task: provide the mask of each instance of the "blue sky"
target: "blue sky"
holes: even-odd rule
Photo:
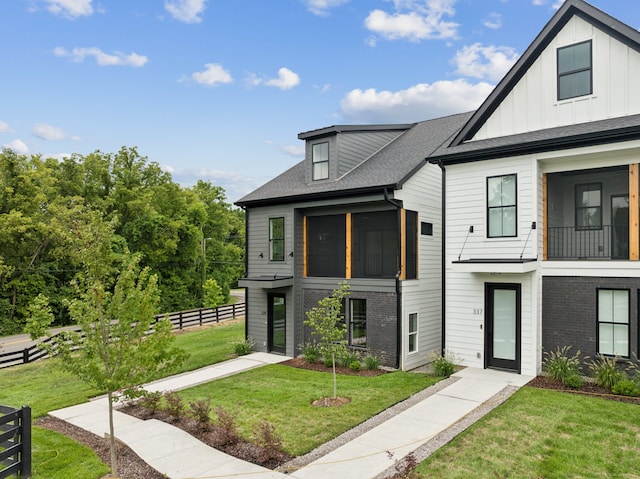
[[[123,146],[137,147],[139,152],[172,173],[174,180],[186,186],[202,179],[224,187],[231,203],[303,159],[303,142],[297,139],[297,133],[337,124],[402,123],[417,121],[475,109],[561,5],[560,0],[1,0],[0,27],[5,41],[0,42],[2,100],[0,104],[0,144],[23,154],[41,154],[60,158],[71,153],[116,152]],[[590,3],[636,28],[640,27],[640,3],[636,0],[594,0]]]

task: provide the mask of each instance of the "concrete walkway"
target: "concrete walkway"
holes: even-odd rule
[[[114,416],[116,438],[128,446],[150,465],[171,479],[256,478],[336,479],[341,477],[372,479],[394,465],[398,461],[459,421],[509,386],[517,388],[527,383],[532,377],[490,370],[467,368],[455,374],[451,384],[349,441],[325,455],[299,469],[290,471],[287,475],[239,460],[206,445],[174,426],[155,420],[143,421],[116,411]],[[144,387],[150,391],[165,391],[182,389],[264,365],[286,361],[286,357],[262,353],[253,354],[155,382]],[[108,431],[107,400],[103,398],[52,412],[49,414],[103,437]]]

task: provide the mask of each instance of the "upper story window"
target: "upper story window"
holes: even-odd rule
[[[602,183],[592,183],[590,184],[584,184],[576,185],[575,189],[576,199],[575,203],[576,207],[576,221],[575,219],[576,230],[598,230],[602,228]]]
[[[312,179],[316,180],[329,179],[329,145],[328,141],[323,143],[319,143],[312,145]]]
[[[272,261],[284,261],[284,218],[281,217],[277,218],[269,218],[269,248],[270,254],[269,259]]]
[[[591,40],[558,49],[557,54],[558,84],[558,100],[563,100],[591,94],[592,92],[592,43]]]
[[[517,176],[514,174],[507,175],[487,178],[487,235],[489,238],[502,237],[517,237]]]

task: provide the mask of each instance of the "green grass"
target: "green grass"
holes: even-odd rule
[[[0,404],[16,407],[30,405],[34,419],[45,415],[50,411],[85,402],[102,392],[85,384],[70,374],[63,371],[54,361],[44,360],[25,365],[0,369]],[[97,479],[109,470],[91,450],[60,434],[34,426],[33,431],[33,479]],[[233,342],[244,340],[244,321],[222,323],[215,327],[180,333],[176,337],[176,343],[191,355],[177,372],[189,371],[233,357]]]
[[[640,407],[636,405],[554,391],[524,387],[506,402],[434,454],[418,467],[419,477],[427,478],[546,478],[638,478],[640,469]]]
[[[251,439],[254,424],[265,419],[274,424],[277,433],[282,436],[284,449],[295,456],[307,452],[407,397],[435,383],[440,379],[416,373],[395,372],[374,377],[338,376],[338,395],[351,398],[351,403],[338,407],[313,407],[311,401],[333,394],[332,377],[331,373],[303,370],[281,365],[271,365],[192,388],[179,392],[187,405],[189,401],[211,397],[213,410],[219,406],[238,414],[237,418],[240,434]]]
[[[61,434],[43,428],[33,427],[33,444],[32,454],[33,464],[33,479],[97,479],[109,472],[110,468],[101,462],[91,449],[72,440]]]

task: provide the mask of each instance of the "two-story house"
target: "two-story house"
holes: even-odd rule
[[[346,279],[351,289],[344,308],[348,345],[355,350],[369,351],[390,367],[410,369],[426,364],[430,352],[442,349],[442,220],[441,169],[424,161],[425,156],[437,148],[463,126],[470,116],[466,114],[413,124],[333,126],[302,133],[298,137],[305,142],[306,154],[303,161],[243,198],[236,203],[247,211],[247,276],[239,281],[240,286],[246,287],[247,335],[253,338],[256,350],[296,355],[301,343],[310,339],[305,313]]]
[[[633,359],[639,348],[640,261],[639,219],[640,109],[640,33],[581,0],[566,0],[512,69],[454,137],[427,159],[445,170],[446,254],[446,322],[444,346],[458,354],[467,366],[498,368],[534,375],[540,371],[543,351],[553,351],[564,344],[592,357],[600,354]]]

